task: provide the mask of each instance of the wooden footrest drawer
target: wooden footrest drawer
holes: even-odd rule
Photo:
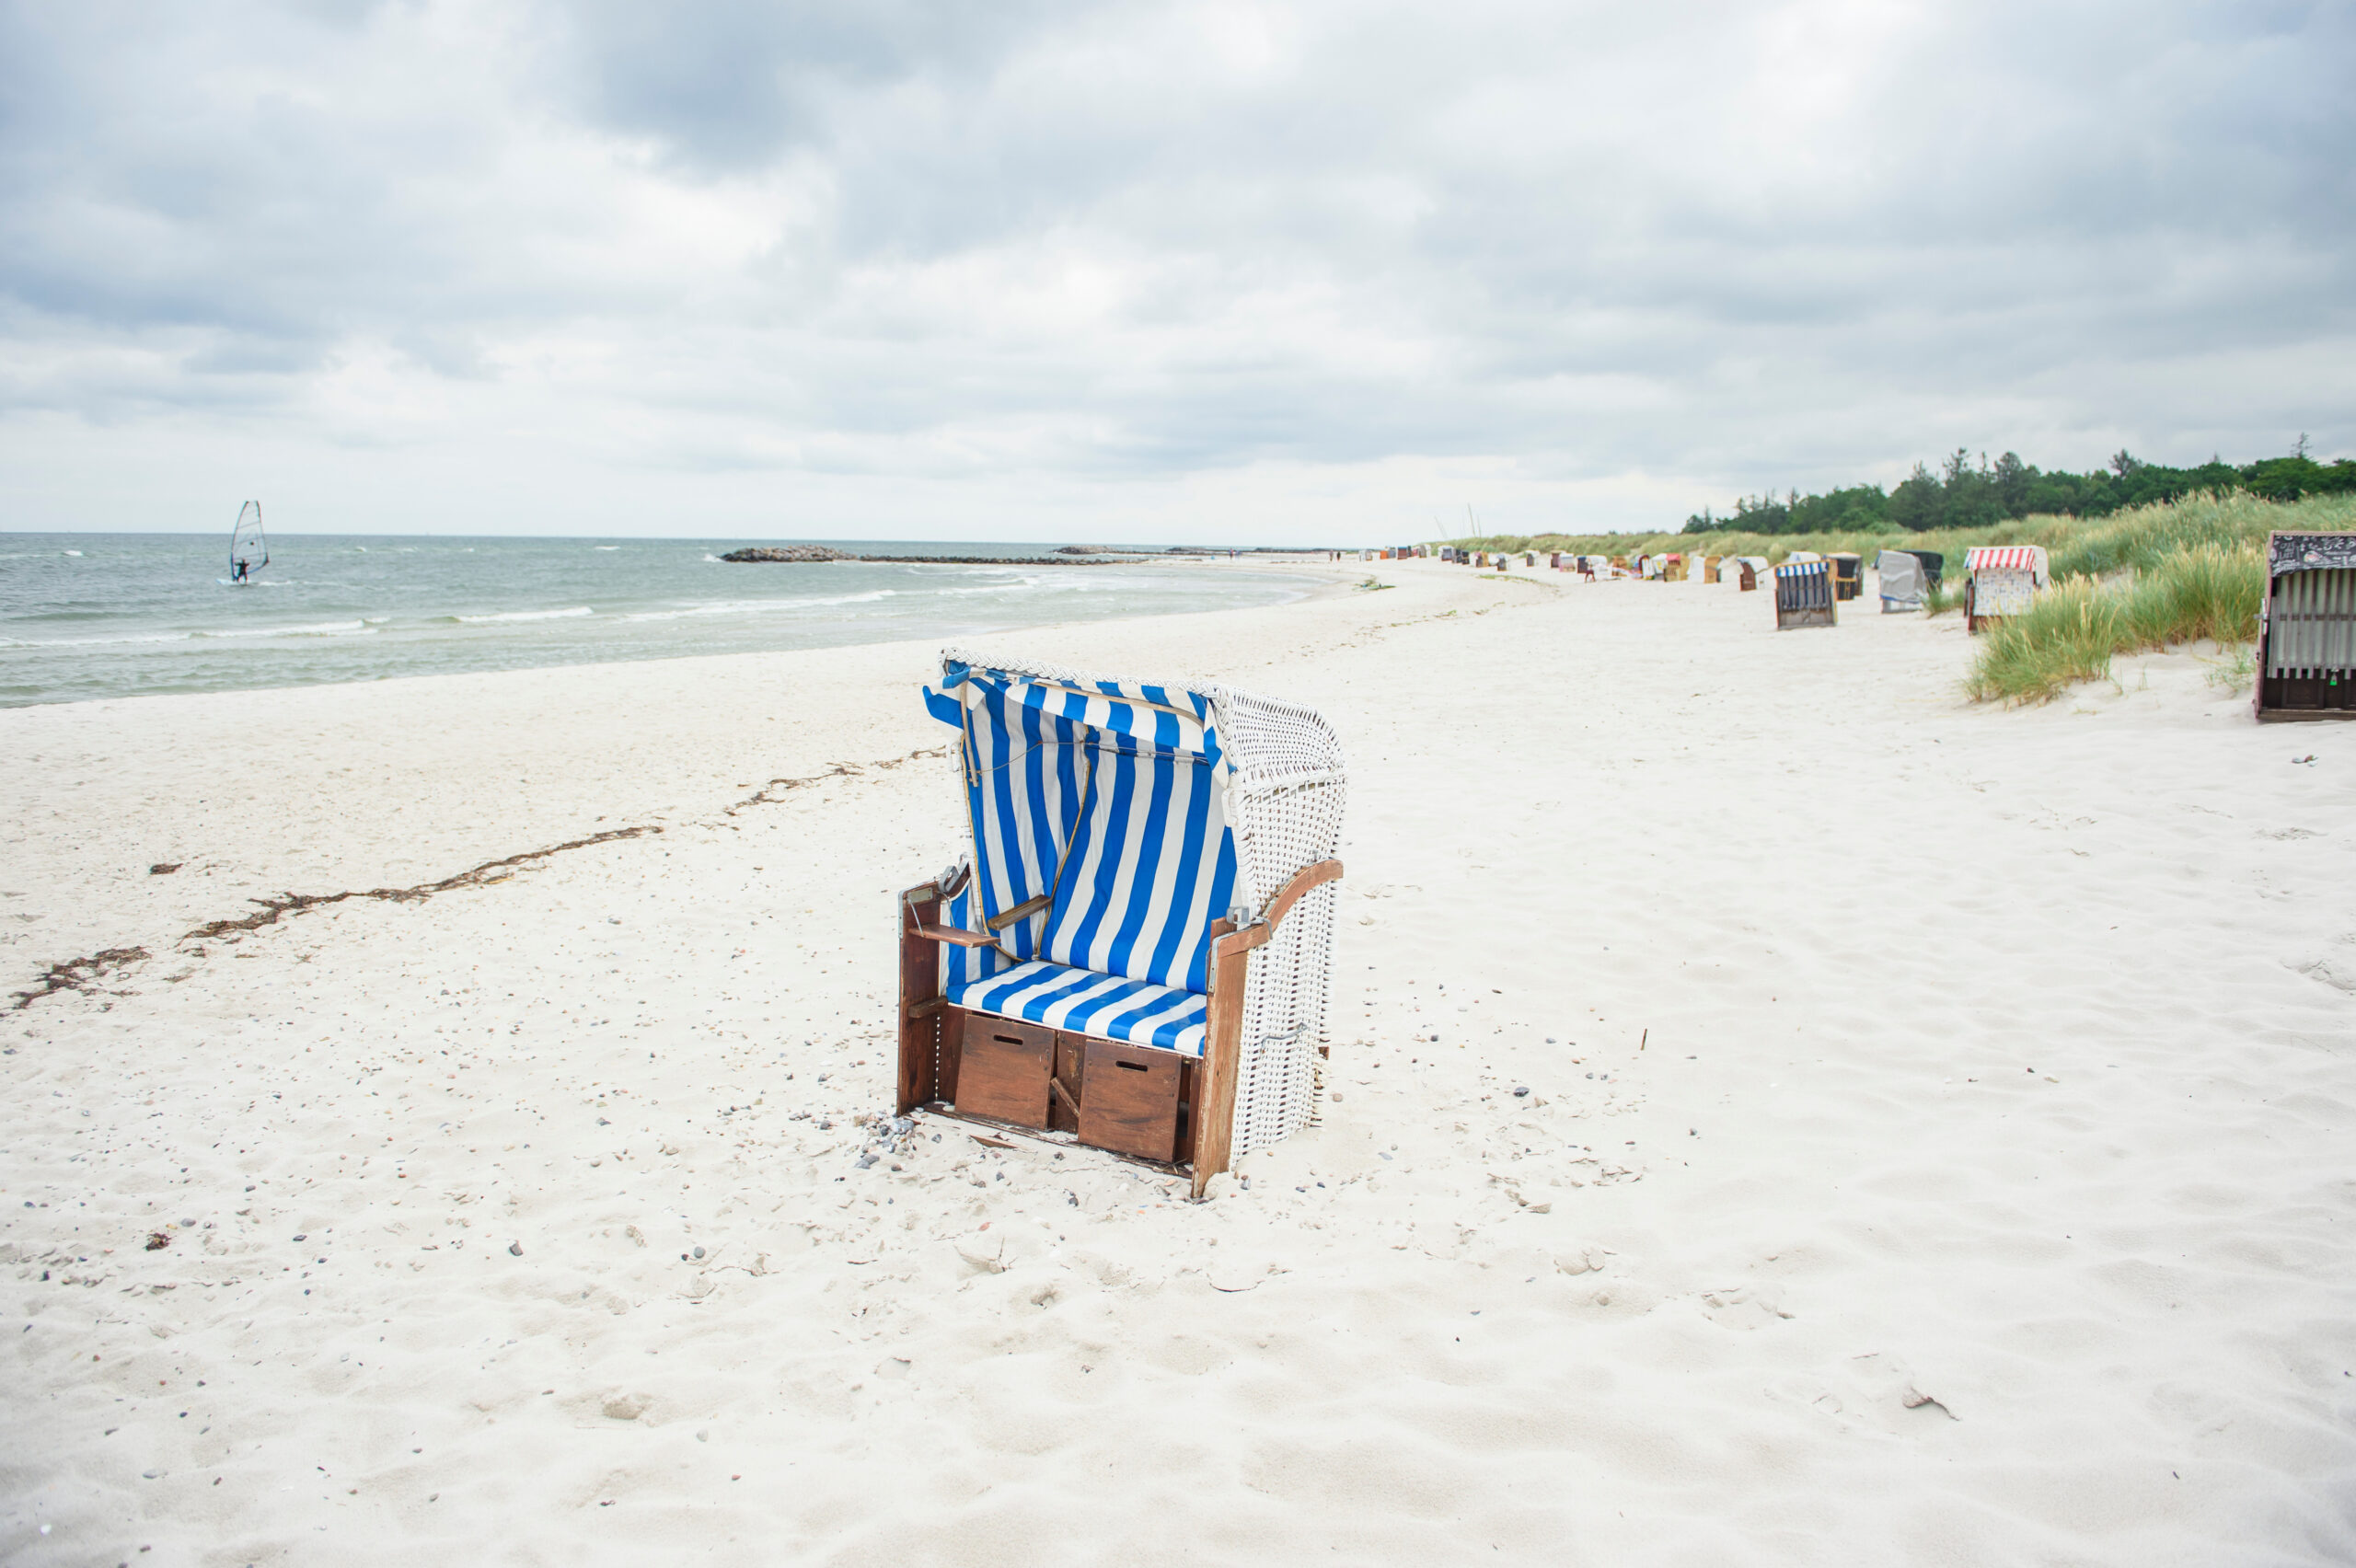
[[[1082,1084],[1078,1113],[1078,1137],[1081,1144],[1166,1163],[1176,1159],[1184,1059],[1171,1052],[1137,1047],[1090,1037],[1085,1042]]]
[[[1050,1079],[1054,1061],[1056,1031],[1042,1026],[985,1014],[968,1014],[964,1020],[962,1046],[955,1084],[955,1107],[959,1112],[1045,1130],[1049,1125]]]

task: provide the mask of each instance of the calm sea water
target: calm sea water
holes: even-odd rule
[[[291,536],[271,540],[271,559],[252,586],[226,587],[225,536],[0,534],[0,706],[850,644],[915,638],[953,639],[1041,623],[1259,605],[1303,596],[1313,582],[1276,571],[1231,571],[1138,564],[1056,567],[897,563],[730,564],[716,559],[743,541]],[[858,553],[1013,557],[1048,554],[1047,545],[831,542]]]

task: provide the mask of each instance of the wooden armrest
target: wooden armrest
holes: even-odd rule
[[[1257,923],[1242,931],[1220,930],[1228,924],[1223,920],[1215,924],[1211,958],[1214,963],[1223,957],[1242,954],[1266,943],[1274,935],[1274,927],[1265,921]]]
[[[1343,863],[1337,859],[1329,859],[1306,867],[1297,873],[1266,906],[1263,918],[1271,928],[1277,924],[1299,899],[1317,887],[1337,880],[1343,875]]]
[[[1052,894],[1042,894],[984,921],[986,928],[993,932],[1001,930],[1048,906],[1052,901]]]
[[[998,946],[998,939],[990,934],[918,922],[912,926],[911,934],[921,939],[969,947]]]

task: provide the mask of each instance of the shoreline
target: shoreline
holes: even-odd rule
[[[1321,708],[1342,733],[1351,782],[1321,1115],[1191,1205],[1178,1184],[1112,1159],[979,1144],[959,1123],[924,1120],[915,1153],[860,1166],[890,1091],[893,895],[955,855],[955,770],[918,696],[932,640],[23,708],[0,712],[1,963],[13,993],[46,963],[135,945],[152,956],[5,1012],[0,1079],[17,1113],[0,1146],[0,1308],[14,1318],[0,1541],[83,1558],[403,1561],[439,1542],[487,1559],[1103,1562],[1332,1555],[1365,1562],[1703,1560],[1738,1538],[1761,1562],[2179,1563],[2356,1549],[2338,1503],[2356,1447],[2337,1410],[2356,1309],[2356,1240],[2341,1233],[2356,976],[2328,912],[2356,870],[2356,841],[2328,826],[2356,733],[2301,733],[2301,767],[2188,657],[2041,710],[1972,709],[1956,691],[1969,645],[1948,617],[1845,616],[1835,629],[1777,635],[1762,594],[1343,561],[1325,593],[1280,605],[1025,628],[984,647],[1135,678],[1196,673]],[[264,917],[285,893],[334,901]]]
[[[0,713],[98,703],[145,701],[159,698],[226,695],[237,692],[318,689],[329,687],[362,688],[395,681],[481,674],[520,674],[554,669],[590,669],[709,658],[752,657],[845,647],[875,646],[911,640],[905,626],[875,624],[872,635],[849,635],[841,640],[768,649],[726,649],[692,652],[653,652],[642,656],[603,659],[561,658],[548,663],[523,663],[472,669],[413,671],[363,679],[336,679],[0,703]],[[1280,567],[1191,560],[1186,565],[1244,571],[1256,579],[1292,579],[1285,596],[1245,608],[1280,608],[1337,592],[1342,565],[1322,562],[1287,562]],[[1144,618],[1224,612],[1191,606],[1169,609],[1143,608],[1098,617],[1017,623],[993,630],[961,632],[953,635],[995,637],[1041,627],[1082,626]],[[513,618],[528,624],[565,618],[572,613],[534,611],[489,619]],[[821,566],[893,564],[902,558],[880,558],[846,562],[797,563]],[[857,619],[837,621],[837,629],[849,633],[865,624]],[[1095,564],[1142,565],[1153,563],[1130,561]]]

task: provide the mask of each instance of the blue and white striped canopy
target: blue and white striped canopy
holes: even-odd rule
[[[926,700],[934,716],[961,729],[975,874],[950,906],[951,923],[973,929],[1045,894],[1049,904],[999,931],[1002,950],[946,948],[944,990],[957,1003],[1095,1034],[1199,1052],[1210,923],[1227,909],[1235,887],[1235,847],[1225,812],[1225,770],[1209,698],[1184,688],[1108,681],[1062,682],[949,662]]]

